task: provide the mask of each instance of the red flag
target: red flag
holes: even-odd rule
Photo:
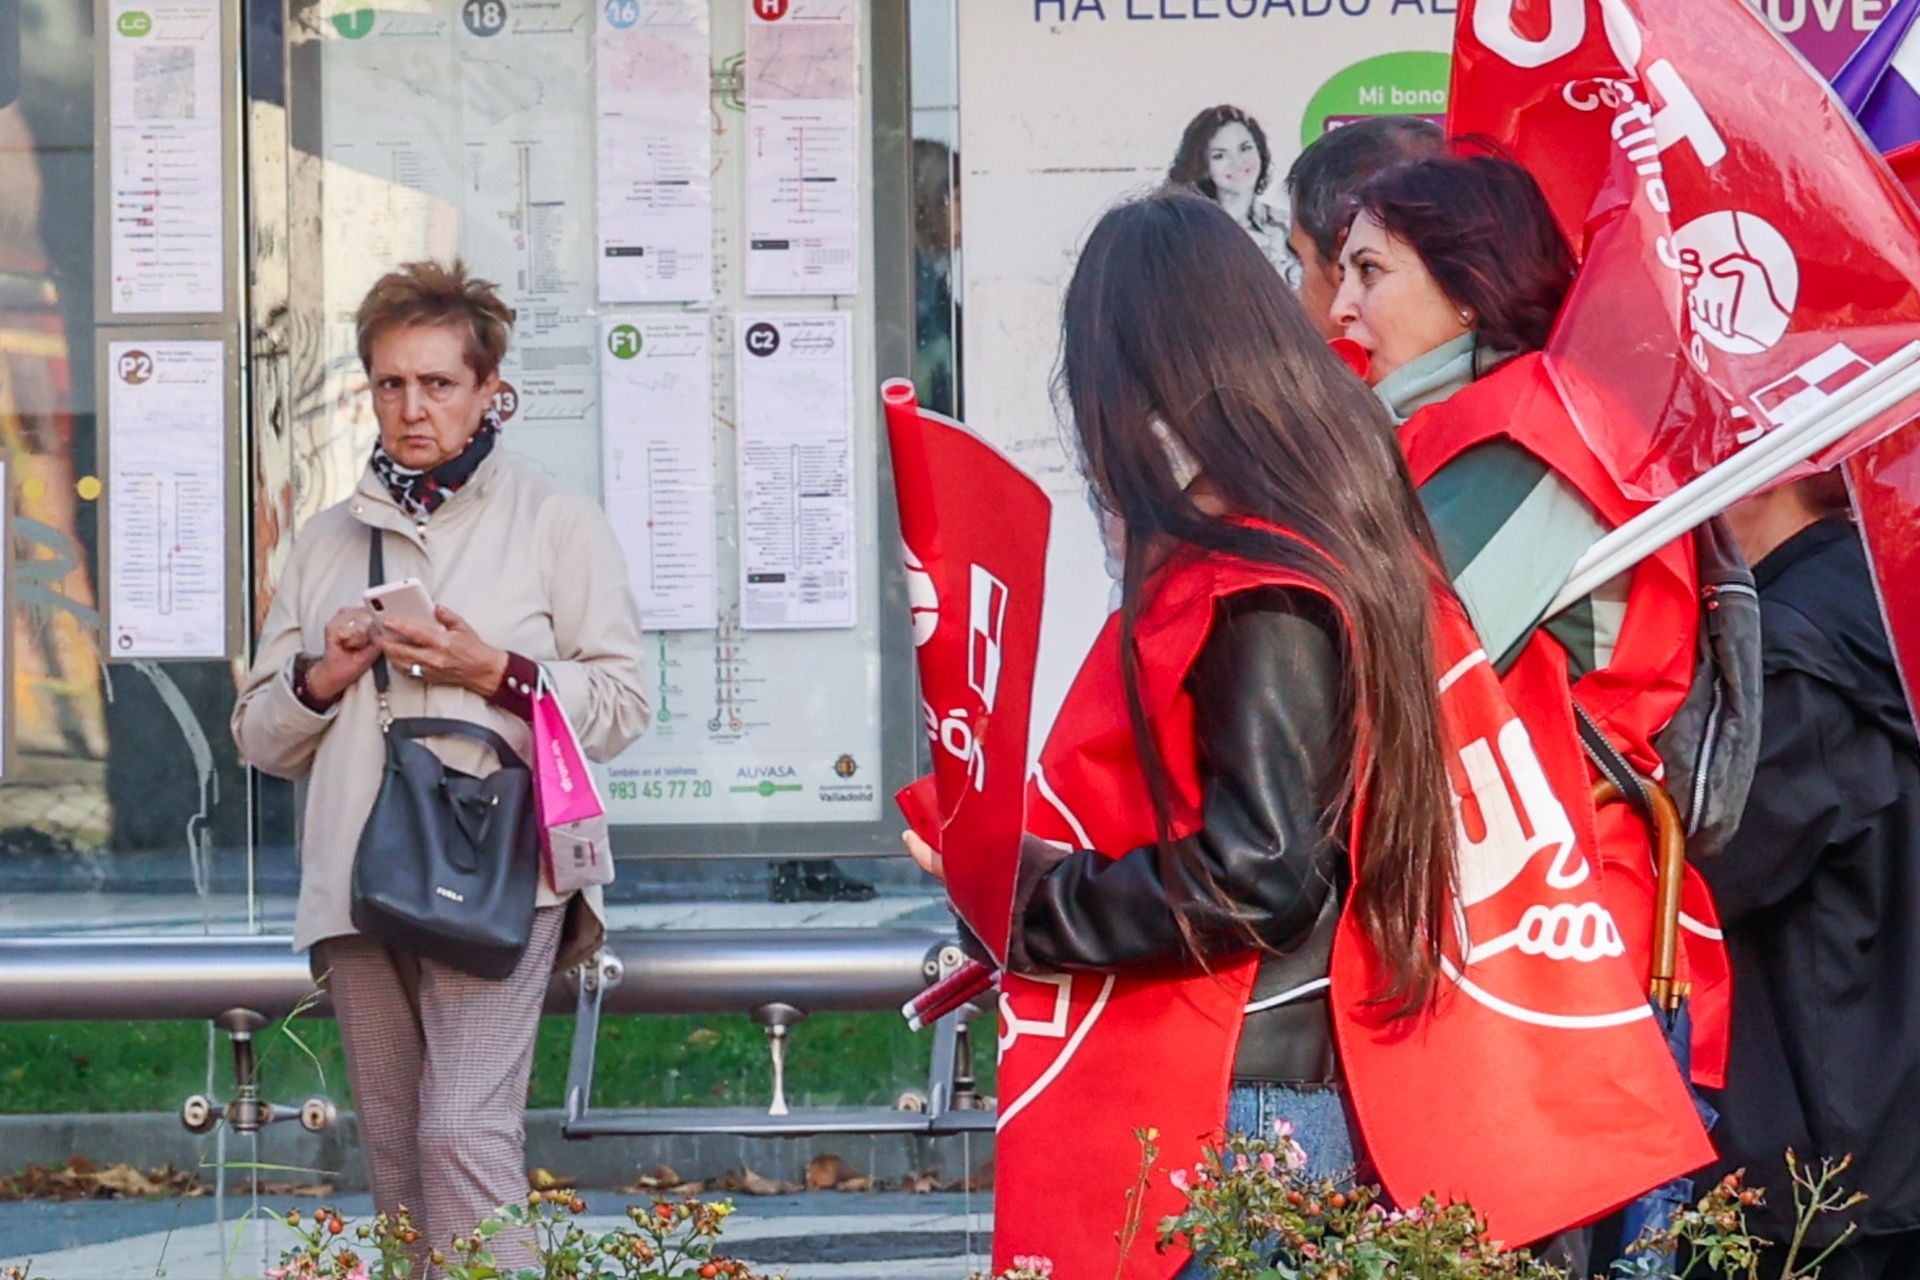
[[[1548,348],[1549,367],[1583,434],[1630,494],[1657,499],[1795,417],[1825,404],[1856,379],[1920,340],[1920,217],[1828,88],[1748,5],[1738,0],[1465,0],[1458,20],[1449,125],[1455,135],[1491,135],[1537,176],[1584,263]],[[1830,466],[1908,420],[1916,410],[1911,398],[1873,419],[1791,476]]]
[[[1920,576],[1920,426],[1910,426],[1850,459],[1848,473],[1855,512],[1874,574],[1883,618],[1886,623],[1911,711],[1915,704],[1915,678],[1920,675],[1920,593],[1911,588]],[[1920,142],[1889,153],[1885,160],[1916,202],[1920,202]]]
[[[1006,956],[1014,879],[1024,832],[1028,739],[1051,507],[1042,489],[965,426],[918,408],[911,383],[896,379],[882,389],[897,497],[925,727],[932,745],[935,773],[902,793],[901,803],[917,830],[945,852],[946,892],[965,922],[1001,962]]]

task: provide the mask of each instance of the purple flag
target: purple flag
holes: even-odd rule
[[[1920,31],[1914,26],[1920,15],[1920,0],[1896,0],[1878,26],[1833,78],[1833,88],[1874,144],[1883,153],[1920,140]]]

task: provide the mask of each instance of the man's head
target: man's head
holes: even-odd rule
[[[1338,282],[1338,250],[1347,215],[1346,202],[1353,192],[1371,176],[1396,164],[1438,154],[1444,147],[1444,134],[1438,126],[1416,117],[1382,116],[1338,128],[1317,139],[1296,158],[1285,177],[1292,216],[1287,248],[1301,263],[1300,299],[1322,332],[1331,339],[1341,332],[1329,317]]]

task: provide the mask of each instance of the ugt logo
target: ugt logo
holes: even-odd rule
[[[1454,777],[1458,896],[1455,905],[1456,941],[1443,958],[1442,969],[1464,994],[1494,1013],[1534,1025],[1564,1027],[1613,1025],[1650,1015],[1649,1007],[1622,962],[1626,949],[1613,917],[1599,897],[1598,878],[1578,844],[1570,817],[1551,787],[1524,724],[1506,708],[1485,655],[1477,653],[1441,682],[1451,724],[1467,726]],[[1497,707],[1504,718],[1496,729],[1488,726],[1485,709]]]

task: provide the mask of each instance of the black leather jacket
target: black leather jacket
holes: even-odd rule
[[[1321,600],[1306,593],[1269,587],[1221,601],[1217,621],[1186,682],[1194,701],[1203,790],[1203,828],[1175,842],[1176,857],[1168,860],[1151,844],[1110,859],[1092,851],[1067,851],[1030,838],[1017,891],[1010,967],[1023,971],[1094,970],[1098,971],[1193,970],[1195,945],[1210,960],[1265,950],[1235,1061],[1235,1079],[1320,1083],[1338,1078],[1323,984],[1348,877],[1345,839],[1328,839],[1325,815],[1341,796],[1350,738],[1340,694],[1346,679],[1338,626]],[[1309,992],[1261,1010],[1260,1003],[1303,987]]]

